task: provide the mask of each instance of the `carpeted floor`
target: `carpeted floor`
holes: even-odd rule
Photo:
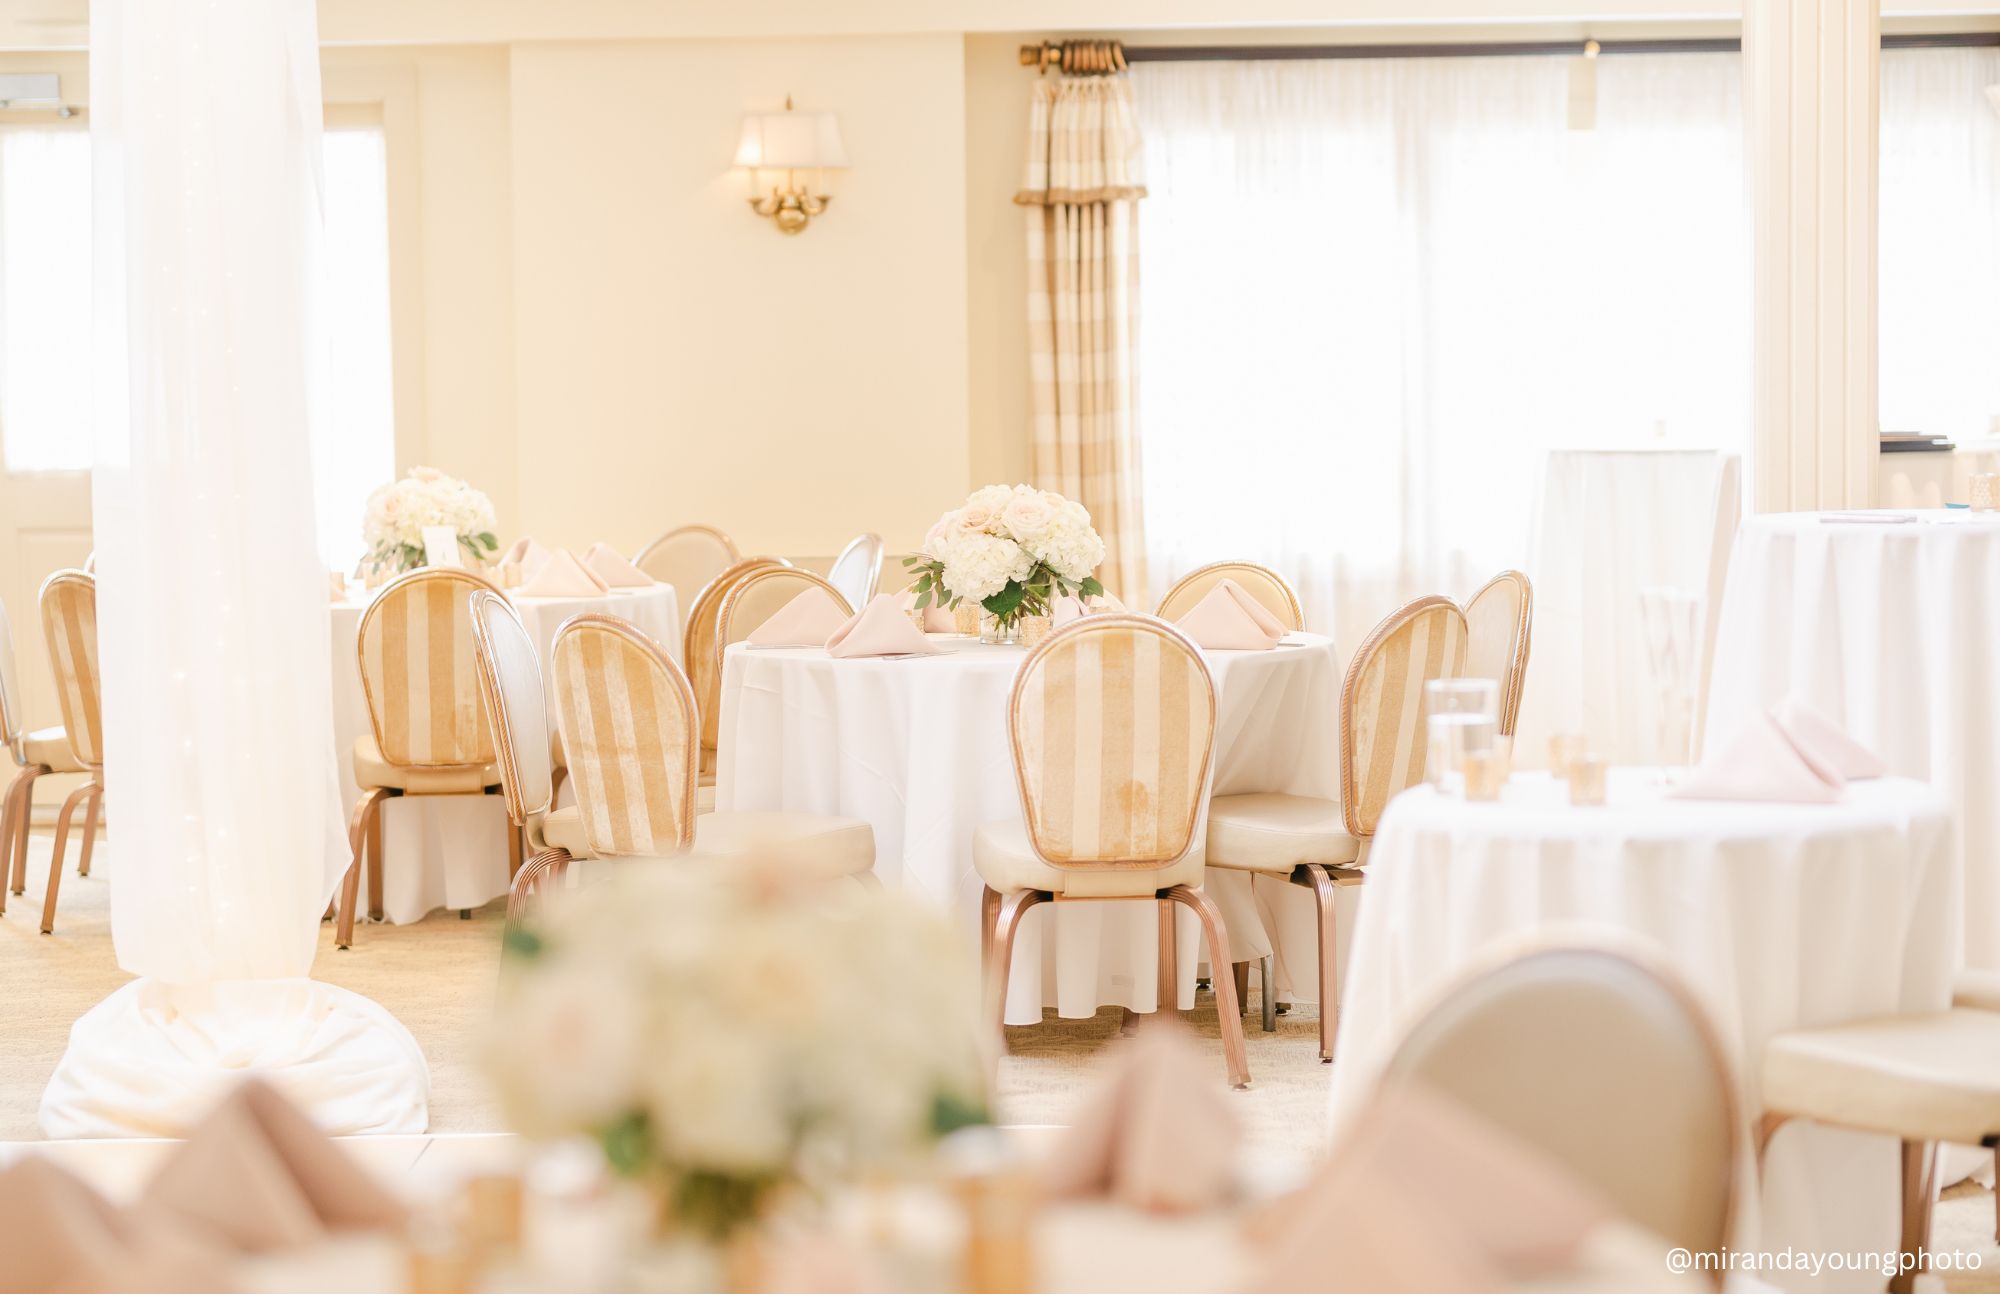
[[[494,1132],[503,1126],[475,1064],[475,1040],[493,999],[502,911],[497,902],[467,920],[442,912],[414,926],[363,926],[348,953],[332,948],[332,927],[324,924],[314,976],[370,996],[400,1018],[423,1046],[432,1074],[431,1123],[435,1132]],[[37,929],[50,840],[42,833],[31,839],[28,893],[10,899],[0,929],[0,990],[7,1005],[0,1017],[0,1140],[37,1139],[37,1103],[74,1019],[125,981],[112,952],[107,895],[116,850],[100,841],[91,878],[64,877],[54,935],[42,937]],[[1245,1020],[1253,1087],[1233,1099],[1259,1176],[1284,1179],[1302,1170],[1321,1145],[1330,1069],[1317,1061],[1316,1017],[1309,1007],[1281,1017],[1277,1034],[1262,1034],[1253,1015]],[[1085,1021],[1050,1018],[1038,1027],[1008,1029],[1009,1048],[999,1075],[998,1112],[1006,1123],[1063,1123],[1121,1044],[1119,1011],[1109,1010]],[[2000,1294],[2000,1247],[1995,1247],[1993,1192],[1967,1184],[1949,1191],[1937,1210],[1933,1249],[1981,1254],[1980,1271],[1956,1274],[1942,1286],[1952,1294]],[[1218,1037],[1212,1000],[1205,997],[1190,1021],[1211,1044]],[[1225,1081],[1219,1043],[1213,1057],[1218,1087]]]

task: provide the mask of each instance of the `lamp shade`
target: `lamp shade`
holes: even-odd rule
[[[777,169],[844,168],[848,163],[834,113],[786,111],[745,114],[734,162],[735,167]]]

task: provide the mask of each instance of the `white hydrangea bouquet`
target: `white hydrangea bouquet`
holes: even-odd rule
[[[962,506],[943,515],[925,538],[922,555],[904,559],[915,575],[916,608],[955,607],[965,601],[975,602],[992,615],[1003,632],[1011,634],[1021,616],[1048,615],[1057,596],[1095,597],[1105,591],[1093,573],[1105,557],[1105,547],[1084,507],[1058,494],[1024,485],[992,485],[973,492]]]
[[[488,1068],[516,1131],[532,1137],[589,1136],[613,1171],[654,1193],[663,1234],[720,1244],[756,1222],[783,1196],[803,1199],[840,1181],[903,1163],[951,1130],[986,1121],[972,960],[942,917],[881,889],[834,892],[769,875],[756,863],[732,858],[721,871],[701,860],[621,867],[601,882],[553,896],[532,924],[512,930]]]
[[[498,551],[495,510],[488,496],[461,480],[430,467],[413,467],[405,477],[376,489],[368,498],[363,525],[363,539],[367,549],[366,562],[379,570],[400,572],[418,568],[427,562],[423,532],[426,527],[450,527],[475,566],[483,563]]]

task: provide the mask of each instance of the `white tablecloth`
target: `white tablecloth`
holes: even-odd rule
[[[506,811],[500,797],[445,796],[392,798],[383,807],[385,917],[396,924],[416,921],[437,908],[475,908],[506,892],[509,885]],[[560,624],[578,613],[601,612],[627,619],[658,641],[677,662],[683,654],[675,588],[659,583],[650,589],[620,590],[589,598],[511,598],[545,662]],[[355,646],[364,600],[337,603],[332,607],[334,728],[344,801],[349,809],[360,794],[351,774],[354,742],[370,728]]]
[[[1515,745],[1524,761],[1540,767],[1553,732],[1587,734],[1594,749],[1618,763],[1658,762],[1657,694],[1650,677],[1639,592],[1650,586],[1673,586],[1701,597],[1708,609],[1716,605],[1741,504],[1739,456],[1712,450],[1556,450],[1549,455],[1536,508],[1534,555],[1529,570],[1535,596],[1530,660]],[[1712,640],[1713,616],[1705,621],[1702,642]]]
[[[1941,1008],[1949,1002],[1960,894],[1948,811],[1935,789],[1901,778],[1854,783],[1838,806],[1667,800],[1647,771],[1615,769],[1607,808],[1571,808],[1564,788],[1544,774],[1517,776],[1500,804],[1475,804],[1413,789],[1390,804],[1376,834],[1344,991],[1332,1095],[1336,1123],[1361,1106],[1404,1030],[1435,996],[1495,948],[1538,932],[1556,937],[1590,923],[1635,935],[1655,945],[1712,1011],[1748,1092],[1746,1118],[1757,1115],[1755,1080],[1764,1042],[1775,1032],[1870,1015]],[[1894,1250],[1897,1236],[1897,1159],[1894,1142],[1795,1124],[1773,1141],[1760,1229],[1751,1215],[1735,1246],[1819,1250]]]
[[[734,645],[725,653],[716,802],[723,809],[788,809],[845,815],[869,821],[875,831],[878,875],[962,913],[968,935],[976,933],[981,889],[971,858],[972,833],[983,823],[1019,817],[1020,809],[1006,726],[1007,701],[1024,651],[940,636],[943,656],[836,660],[817,648],[752,649]],[[1205,652],[1219,694],[1212,780],[1214,794],[1275,790],[1337,799],[1338,659],[1331,639],[1302,633],[1270,652]],[[1036,1023],[1045,1004],[1070,1017],[1088,1016],[1107,1004],[1148,1012],[1156,1007],[1157,917],[1150,904],[1077,902],[1031,909],[1017,937],[1006,1019],[1011,1023]],[[1301,889],[1255,903],[1243,878],[1210,872],[1208,882],[1229,918],[1233,957],[1244,961],[1303,931],[1294,952],[1301,989],[1313,983],[1311,898]],[[1180,921],[1181,1002],[1192,1006],[1198,927],[1185,911]],[[1265,911],[1292,913],[1268,933],[1260,922]]]
[[[1762,708],[1795,693],[1883,757],[1892,772],[1929,781],[1944,791],[1958,824],[1964,876],[1964,955],[1973,966],[2000,967],[2000,515],[1938,509],[1907,523],[1826,521],[1818,514],[1771,514],[1748,519],[1740,532],[1723,606],[1709,712],[1712,747]]]

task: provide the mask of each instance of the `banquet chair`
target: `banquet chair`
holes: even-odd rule
[[[1160,618],[1173,621],[1188,611],[1225,578],[1233,580],[1291,630],[1304,630],[1305,618],[1298,597],[1282,576],[1268,567],[1252,562],[1236,560],[1218,562],[1200,567],[1177,581],[1160,601],[1156,612]]]
[[[551,808],[532,723],[515,724],[515,712],[533,707],[540,677],[531,651],[499,616],[482,610],[479,630],[495,648],[485,662],[496,680],[492,695],[506,731],[514,735],[502,773],[517,778],[522,815],[538,852],[516,877],[509,899],[509,918],[518,920],[540,888],[561,878],[573,860],[757,855],[793,866],[810,878],[850,877],[872,883],[876,844],[870,824],[854,819],[789,811],[696,812],[699,718],[688,678],[658,644],[629,622],[595,612],[572,617],[558,630],[550,664],[557,722],[569,755],[575,804]]]
[[[1962,966],[1954,975],[1952,1007],[2000,1013],[2000,971]],[[1996,1177],[1996,1215],[1995,1238],[2000,1242],[2000,1177]],[[1994,1154],[1996,1174],[2000,1174],[2000,1147],[1996,1147]]]
[[[671,529],[650,542],[634,559],[634,564],[647,575],[675,587],[678,596],[691,597],[740,558],[734,543],[725,533],[714,527],[696,524]]]
[[[335,943],[340,950],[351,947],[362,871],[367,870],[369,919],[382,918],[384,866],[382,820],[383,801],[399,796],[498,795],[502,786],[493,740],[476,679],[469,599],[472,592],[499,592],[480,576],[462,569],[427,567],[404,574],[384,585],[363,612],[355,641],[371,730],[358,737],[352,751],[353,776],[360,793],[349,822],[352,863],[343,880]],[[521,866],[520,834],[508,831],[510,875]]]
[[[752,574],[765,569],[791,569],[790,563],[780,558],[758,557],[734,563],[699,591],[690,608],[683,630],[683,654],[687,675],[695,694],[700,718],[700,776],[702,786],[713,787],[720,690],[716,636],[723,598],[735,585]]]
[[[1670,1245],[1695,1254],[1718,1254],[1730,1245],[1744,1129],[1727,1055],[1706,1011],[1679,979],[1631,952],[1605,947],[1542,947],[1481,967],[1446,991],[1404,1034],[1381,1076],[1384,1085],[1417,1084],[1464,1107],[1571,1172],[1626,1218]]]
[[[865,606],[875,595],[879,587],[884,557],[884,546],[880,535],[864,533],[848,543],[830,566],[827,581],[840,592],[848,604],[855,609]]]
[[[1758,1128],[1759,1159],[1783,1124],[1801,1119],[1839,1128],[1897,1138],[1901,1144],[1902,1253],[1906,1259],[1888,1287],[1895,1294],[1910,1294],[1929,1240],[1932,1209],[1937,1194],[1936,1153],[1939,1142],[2000,1149],[2000,1013],[1956,1005],[1943,1011],[1873,1018],[1779,1034],[1764,1046],[1761,1089],[1764,1112]]]
[[[712,664],[719,679],[725,650],[730,644],[742,641],[780,609],[807,590],[818,589],[829,597],[842,616],[851,618],[856,608],[834,583],[811,572],[795,568],[775,567],[752,572],[736,583],[724,594],[717,618]]]
[[[1158,906],[1160,1011],[1174,1010],[1177,986],[1174,904],[1190,907],[1202,924],[1214,967],[1232,964],[1220,910],[1202,889],[1203,845],[1197,833],[1213,749],[1217,710],[1213,681],[1198,649],[1180,631],[1153,617],[1106,613],[1077,620],[1030,649],[1017,674],[1009,703],[1008,725],[1022,816],[978,827],[973,840],[973,866],[984,883],[982,942],[991,1024],[1002,1027],[1013,944],[1023,914],[1040,903],[1116,899],[1150,901]],[[1214,978],[1227,1072],[1232,1086],[1245,1088],[1251,1079],[1232,977],[1218,973]]]
[[[1500,686],[1499,734],[1511,737],[1515,731],[1531,644],[1533,588],[1526,574],[1506,569],[1480,588],[1464,606],[1469,638],[1465,671],[1467,677],[1496,679]]]
[[[1283,878],[1314,890],[1318,909],[1318,957],[1320,977],[1320,1051],[1322,1062],[1332,1061],[1338,1009],[1336,914],[1338,890],[1362,883],[1369,847],[1384,807],[1397,794],[1423,779],[1428,737],[1423,715],[1426,682],[1462,673],[1469,643],[1465,617],[1449,598],[1429,595],[1406,604],[1376,626],[1351,659],[1340,694],[1340,801],[1282,793],[1255,793],[1217,796],[1210,801],[1206,845],[1206,866]]]
[[[79,876],[88,876],[103,791],[103,736],[101,714],[101,685],[97,647],[96,577],[79,570],[62,570],[50,575],[40,588],[39,602],[49,660],[55,679],[63,725],[60,731],[68,752],[67,766],[87,772],[89,778],[65,799],[58,816],[40,927],[42,934],[52,933],[62,867],[71,822],[79,802],[86,805],[78,867]],[[18,848],[24,848],[30,804],[24,799],[20,806]],[[17,883],[25,860],[17,853]]]
[[[32,789],[37,778],[50,773],[75,773],[87,771],[73,756],[64,728],[59,726],[30,731],[25,730],[10,626],[4,602],[0,602],[0,740],[17,770],[0,801],[0,914],[4,914],[7,891],[20,895],[25,889],[26,851],[33,802]]]

